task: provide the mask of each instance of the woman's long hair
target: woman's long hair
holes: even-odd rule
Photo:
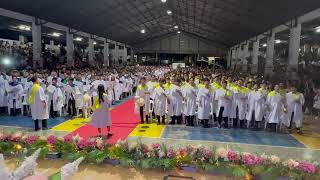
[[[102,102],[104,102],[103,94],[105,93],[105,90],[103,85],[99,85],[97,89],[98,91],[98,96],[100,105]]]

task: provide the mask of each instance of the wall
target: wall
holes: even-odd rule
[[[216,56],[220,56],[225,55],[226,51],[226,47],[221,45],[216,44],[203,38],[198,37],[190,34],[184,33],[179,34],[175,33],[174,34],[170,34],[166,36],[150,40],[143,43],[137,46],[136,51],[139,53],[168,53],[191,54],[211,54]]]

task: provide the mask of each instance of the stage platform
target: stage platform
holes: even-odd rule
[[[316,123],[309,119],[312,118],[306,118],[303,128],[304,135],[292,134],[285,134],[273,133],[262,131],[255,131],[243,129],[222,129],[214,128],[204,129],[200,127],[187,127],[183,125],[157,125],[156,123],[148,124],[139,124],[140,121],[139,116],[134,113],[134,103],[133,99],[127,99],[112,107],[111,114],[113,123],[111,130],[115,135],[109,140],[115,143],[120,139],[128,139],[130,143],[136,143],[140,141],[147,143],[157,143],[162,142],[174,146],[190,144],[198,146],[201,145],[230,148],[234,150],[258,153],[274,154],[284,158],[313,159],[320,159],[320,136],[315,127]],[[87,138],[98,135],[97,129],[88,124],[90,119],[79,118],[69,119],[62,117],[48,120],[49,130],[36,132],[33,131],[33,121],[31,117],[19,116],[14,117],[8,116],[0,116],[0,131],[11,132],[15,132],[19,131],[30,134],[36,134],[41,136],[45,136],[53,134],[59,137],[63,137],[69,134],[75,135],[79,135],[84,138]],[[104,134],[107,131],[103,129]]]

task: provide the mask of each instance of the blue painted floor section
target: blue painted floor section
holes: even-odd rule
[[[212,128],[206,129],[199,127],[188,127],[170,126],[166,126],[161,138],[183,139],[192,140],[199,140],[214,141],[227,142],[240,143],[251,144],[266,145],[275,146],[296,147],[305,147],[304,145],[288,134],[271,133],[264,131],[256,131],[241,129],[224,129]]]
[[[31,117],[25,116],[0,116],[0,125],[7,126],[19,127],[30,128],[34,128],[34,121]],[[56,118],[49,118],[47,122],[48,128],[51,128],[67,120],[66,119],[65,117],[58,117]],[[41,128],[41,124],[39,121],[39,125]]]

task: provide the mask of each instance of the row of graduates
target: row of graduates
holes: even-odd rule
[[[17,115],[18,112],[22,110],[27,110],[29,106],[28,98],[32,92],[32,88],[34,84],[31,80],[33,76],[37,76],[39,80],[39,84],[42,88],[47,99],[49,112],[51,117],[55,117],[62,113],[63,108],[66,108],[71,116],[75,116],[80,108],[84,114],[86,111],[93,103],[93,98],[97,96],[96,89],[102,83],[112,96],[114,102],[115,102],[129,95],[138,82],[137,75],[133,74],[125,74],[121,75],[115,74],[110,74],[107,76],[102,75],[98,76],[93,76],[90,74],[83,76],[75,75],[67,77],[60,77],[54,70],[50,75],[46,77],[40,74],[25,73],[23,77],[16,72],[9,76],[3,73],[0,76],[0,103],[1,111],[5,113],[7,107],[9,115]]]
[[[298,132],[301,132],[300,128],[302,125],[303,116],[302,107],[305,101],[302,93],[297,92],[297,89],[293,86],[287,89],[285,89],[278,85],[271,86],[264,83],[259,84],[254,82],[243,81],[242,79],[232,81],[225,76],[221,78],[216,77],[211,80],[208,78],[199,79],[190,77],[183,80],[182,82],[180,78],[161,79],[157,82],[152,79],[148,83],[146,78],[142,78],[139,85],[135,96],[136,102],[136,112],[140,112],[141,122],[148,121],[151,113],[155,114],[159,123],[165,123],[165,115],[170,119],[169,124],[181,124],[184,116],[187,126],[194,126],[196,119],[201,122],[204,128],[209,128],[212,118],[219,128],[229,128],[229,120],[232,120],[232,126],[244,128],[251,127],[255,129],[260,129],[266,125],[270,131],[275,131],[278,124],[284,125],[290,129],[293,121],[294,122]]]

